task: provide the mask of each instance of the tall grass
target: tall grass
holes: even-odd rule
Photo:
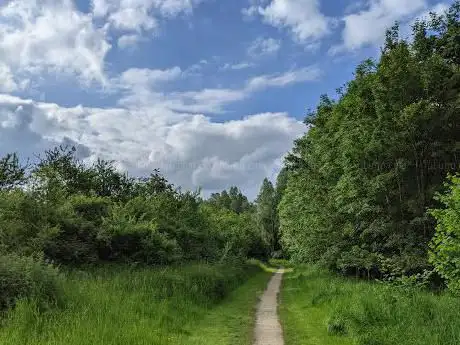
[[[333,276],[329,273],[310,267],[303,267],[286,276],[281,297],[284,304],[281,308],[281,313],[285,330],[287,345],[304,344],[319,344],[323,345],[336,344],[383,345],[460,345],[460,300],[448,294],[436,294],[412,288],[400,288],[380,283],[372,283]]]
[[[42,345],[47,344],[84,345],[169,344],[176,344],[175,339],[182,339],[198,321],[202,319],[213,307],[250,276],[260,274],[258,267],[241,264],[228,265],[224,267],[198,264],[184,267],[148,268],[110,267],[100,268],[89,271],[75,271],[69,272],[63,282],[66,300],[66,304],[62,308],[45,311],[39,311],[33,299],[19,301],[14,310],[9,313],[0,332],[0,343],[6,345]]]
[[[53,307],[58,305],[62,298],[62,292],[60,288],[60,275],[57,269],[40,258],[25,257],[13,254],[0,254],[0,312],[3,312],[14,307],[18,299],[27,298],[33,298],[40,309]]]

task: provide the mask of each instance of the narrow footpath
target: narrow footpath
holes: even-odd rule
[[[259,303],[256,315],[255,336],[255,340],[254,345],[284,345],[283,335],[281,326],[278,315],[278,293],[279,293],[284,270],[280,269],[272,277]]]

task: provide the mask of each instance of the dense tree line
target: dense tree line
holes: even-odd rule
[[[457,240],[459,223],[442,223],[432,248],[432,260],[428,258],[429,248],[435,232],[436,220],[429,210],[443,207],[435,194],[445,191],[444,183],[448,174],[454,174],[460,170],[460,2],[457,1],[444,15],[432,14],[429,20],[417,20],[413,26],[413,35],[408,39],[401,39],[397,25],[387,32],[385,43],[378,61],[368,60],[358,66],[353,79],[338,91],[337,100],[322,95],[318,108],[307,116],[305,122],[309,129],[306,135],[296,141],[292,152],[286,160],[285,181],[280,189],[282,196],[279,209],[281,240],[285,251],[296,261],[316,263],[349,274],[372,276],[412,274],[432,269],[430,261],[439,269],[442,265],[458,270],[458,264],[452,268],[452,263],[458,261],[460,251]],[[457,246],[446,255],[441,254],[446,237]],[[457,230],[446,233],[447,224]],[[458,218],[458,192],[455,206]],[[434,213],[438,219],[443,216],[440,211]]]
[[[39,157],[38,163],[22,166],[16,154],[9,154],[0,159],[0,254],[41,257],[57,263],[69,265],[108,262],[134,262],[148,264],[164,264],[197,260],[218,261],[231,257],[264,256],[268,253],[254,217],[255,208],[236,187],[213,196],[208,200],[202,200],[197,193],[181,192],[156,171],[146,178],[134,178],[116,170],[112,162],[100,160],[91,165],[85,164],[78,159],[74,148],[57,147]]]

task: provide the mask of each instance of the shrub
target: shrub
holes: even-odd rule
[[[452,176],[448,179],[450,183],[446,184],[448,189],[446,193],[437,195],[437,199],[443,203],[446,208],[431,210],[431,213],[437,221],[436,233],[431,243],[430,257],[430,261],[434,266],[436,270],[442,277],[446,279],[449,289],[456,293],[460,293],[460,176]]]
[[[104,218],[102,226],[98,233],[98,239],[100,243],[100,248],[99,255],[102,260],[115,260],[129,262],[143,262],[149,264],[164,264],[173,262],[180,258],[180,252],[175,239],[170,238],[166,233],[160,231],[150,212],[147,200],[140,198],[135,198],[125,204],[113,205],[110,209],[108,216]]]
[[[42,260],[37,260],[30,257],[23,257],[16,255],[0,255],[0,310],[8,309],[14,306],[18,300],[24,298],[33,299],[41,307],[45,307],[56,304],[60,301],[62,296],[59,281],[59,274],[57,269],[51,265],[46,263]]]
[[[269,264],[272,266],[276,267],[291,268],[293,267],[293,265],[289,260],[273,258],[269,260]]]
[[[78,195],[73,195],[60,203],[47,208],[47,224],[41,235],[43,246],[43,250],[47,258],[66,264],[79,264],[92,263],[98,261],[97,250],[98,246],[97,239],[97,232],[102,222],[102,218],[107,212],[109,201],[103,198],[97,197]]]
[[[13,251],[22,255],[31,255],[42,250],[41,241],[38,240],[40,230],[42,229],[45,222],[43,214],[43,208],[37,200],[32,195],[20,190],[13,190],[11,191],[0,191],[0,251]]]

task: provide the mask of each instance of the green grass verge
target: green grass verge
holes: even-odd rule
[[[252,326],[252,311],[259,291],[262,291],[269,276],[258,267],[236,264],[227,266],[194,265],[185,267],[157,269],[133,269],[126,267],[115,267],[100,269],[90,272],[71,272],[65,276],[63,289],[66,296],[66,304],[59,309],[55,308],[45,311],[41,310],[33,300],[20,300],[13,311],[9,312],[0,329],[0,344],[5,345],[135,345],[194,344],[223,344],[230,339],[247,339]]]
[[[190,324],[189,334],[178,337],[170,344],[193,345],[251,345],[253,341],[253,333],[255,317],[255,311],[258,299],[262,294],[266,286],[271,275],[265,272],[260,272],[241,286],[233,291],[229,297],[223,303],[212,310],[197,324]]]
[[[380,283],[373,283],[338,277],[312,267],[297,267],[294,272],[285,275],[281,297],[282,302],[280,312],[285,335],[286,345],[346,345],[351,344],[370,345],[460,345],[460,300],[446,293],[439,295],[410,288],[403,289]]]

